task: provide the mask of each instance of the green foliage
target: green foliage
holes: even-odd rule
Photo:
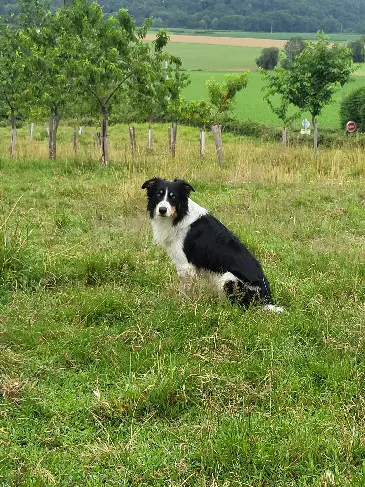
[[[263,69],[267,70],[271,70],[275,68],[277,66],[279,57],[279,49],[275,47],[271,47],[269,48],[264,48],[261,53],[261,54],[256,60],[256,62],[257,66]]]
[[[365,132],[365,87],[361,87],[353,91],[346,96],[342,101],[340,107],[340,114],[341,126],[345,129],[347,121],[355,121],[357,128],[357,130],[361,132]]]
[[[281,62],[281,66],[286,69],[288,69],[295,58],[297,56],[304,50],[305,46],[305,42],[300,36],[296,36],[289,39],[284,46],[283,53],[284,51],[284,56]]]
[[[361,38],[355,41],[348,42],[348,46],[351,52],[351,57],[352,55],[353,62],[360,63],[364,63],[365,61],[365,36],[361,36]]]
[[[216,110],[216,117],[227,112],[232,108],[232,104],[237,93],[246,88],[248,80],[248,71],[240,75],[232,74],[225,76],[224,80],[221,84],[213,78],[210,78],[206,83],[206,87],[208,91],[210,101],[214,106]]]
[[[321,112],[324,106],[331,102],[332,97],[338,88],[348,82],[351,74],[353,70],[352,61],[348,48],[339,44],[335,44],[331,46],[328,39],[323,33],[319,33],[317,42],[307,41],[304,49],[299,55],[295,57],[290,69],[285,72],[281,72],[281,84],[286,86],[285,90],[288,97],[288,101],[302,110],[307,110],[311,113],[313,118],[317,117]]]

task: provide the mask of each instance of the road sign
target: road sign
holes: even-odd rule
[[[353,133],[356,129],[356,123],[353,121],[349,121],[348,123],[347,121],[346,128],[349,133]]]
[[[310,122],[306,119],[305,118],[302,122],[302,128],[305,130],[309,129],[310,125]]]

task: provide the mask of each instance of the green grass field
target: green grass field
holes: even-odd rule
[[[241,71],[245,69],[256,69],[256,59],[261,54],[262,48],[216,45],[172,43],[167,46],[166,51],[170,54],[180,57],[183,63],[184,69],[191,71]]]
[[[99,167],[90,128],[81,136],[79,155],[72,153],[72,130],[61,126],[57,162],[46,161],[47,142],[38,126],[32,144],[28,141],[25,127],[19,131],[16,160],[7,160],[9,130],[0,129],[0,206],[0,487],[27,486],[97,487],[101,486],[280,487],[363,487],[365,483],[365,458],[364,239],[364,152],[350,146],[345,150],[322,150],[316,160],[308,148],[291,148],[283,152],[278,144],[260,143],[224,136],[225,165],[219,169],[212,140],[208,136],[206,157],[198,159],[199,136],[197,129],[178,127],[177,159],[172,160],[166,147],[167,126],[154,126],[154,150],[146,152],[147,126],[136,126],[138,150],[134,157],[128,152],[128,127],[112,126],[110,136],[111,167]],[[140,188],[144,180],[157,175],[186,178],[195,188],[193,199],[210,210],[243,239],[261,260],[278,302],[287,312],[277,315],[254,309],[244,312],[220,300],[202,283],[191,296],[179,296],[176,272],[164,252],[154,246],[145,207],[145,194]]]

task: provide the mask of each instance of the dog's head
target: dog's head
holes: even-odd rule
[[[142,189],[147,189],[147,209],[151,218],[171,218],[174,224],[181,220],[188,213],[188,200],[190,192],[194,190],[192,186],[185,181],[176,179],[172,182],[159,178],[154,178],[147,181],[142,185]]]

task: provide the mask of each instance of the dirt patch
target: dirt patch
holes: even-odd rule
[[[245,38],[222,37],[208,36],[173,35],[169,35],[170,41],[172,43],[183,43],[206,44],[234,46],[257,47],[265,48],[266,47],[274,47],[283,48],[287,40],[267,39]],[[156,36],[153,34],[149,34],[146,36],[146,40],[154,40]]]

